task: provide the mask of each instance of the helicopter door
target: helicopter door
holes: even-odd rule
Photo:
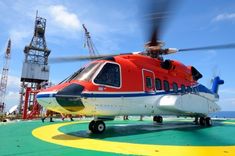
[[[143,74],[143,87],[145,92],[154,92],[154,87],[155,89],[154,85],[155,87],[154,82],[154,74],[153,72],[149,70],[144,69],[142,70]]]

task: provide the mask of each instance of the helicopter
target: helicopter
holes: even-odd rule
[[[163,123],[163,115],[173,115],[179,117],[194,117],[196,123],[202,126],[212,126],[212,119],[207,115],[219,111],[221,107],[216,103],[219,99],[218,89],[220,85],[224,84],[224,80],[220,79],[218,76],[214,78],[212,88],[208,88],[198,82],[203,76],[194,66],[187,66],[176,60],[164,60],[163,56],[180,52],[184,52],[198,50],[221,49],[235,48],[235,44],[229,44],[180,49],[174,48],[164,48],[164,44],[160,39],[160,33],[162,29],[166,12],[169,10],[169,1],[159,1],[162,3],[156,3],[157,1],[151,1],[148,5],[147,13],[149,17],[150,25],[150,39],[145,45],[145,51],[118,54],[91,56],[81,56],[70,58],[58,58],[54,60],[59,62],[68,61],[93,60],[87,65],[81,68],[73,74],[57,85],[48,88],[40,91],[36,96],[38,103],[47,109],[57,112],[68,114],[94,116],[94,120],[90,122],[88,127],[91,132],[97,134],[103,133],[106,128],[104,121],[110,120],[114,120],[115,116],[121,116],[128,115],[135,116],[139,115],[153,116],[153,121],[157,123]]]

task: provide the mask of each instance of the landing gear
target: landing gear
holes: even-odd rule
[[[154,121],[158,123],[162,123],[163,121],[163,120],[162,116],[155,116],[153,117],[153,121]]]
[[[195,120],[193,121],[197,126],[199,124],[198,117],[195,117]]]
[[[205,118],[204,117],[200,117],[199,122],[201,126],[205,126]]]
[[[94,130],[93,126],[94,128],[95,121],[93,119],[89,124],[89,129],[91,132],[93,128]]]
[[[212,121],[210,117],[200,117],[199,122],[201,126],[212,126]]]
[[[100,134],[104,132],[106,127],[105,128],[105,123],[103,121],[99,120],[95,121],[96,120],[92,120],[89,124],[89,129],[92,133],[96,134]]]
[[[206,122],[207,127],[208,126],[212,126],[212,121],[210,117],[207,117],[205,118]]]

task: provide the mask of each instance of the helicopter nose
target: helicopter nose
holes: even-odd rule
[[[65,85],[57,85],[42,91],[38,93],[36,97],[39,104],[48,109],[49,109],[60,112],[61,109],[60,108],[62,107],[67,110],[73,112],[75,112],[83,109],[84,107],[83,103],[81,99],[81,95],[83,90],[84,90],[84,86],[83,86],[79,84],[71,83],[73,84]]]
[[[84,86],[83,86],[79,84],[77,84],[73,83],[65,87],[59,91],[58,90],[57,95],[62,95],[60,96],[64,95],[69,96],[71,95],[74,96],[81,95],[82,91],[84,90]]]
[[[82,102],[81,98],[81,94],[84,89],[84,85],[83,87],[82,85],[73,83],[67,86],[61,90],[56,93],[55,97],[58,104],[67,110],[73,112],[78,111],[84,108],[83,102]]]

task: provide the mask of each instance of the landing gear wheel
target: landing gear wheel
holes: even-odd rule
[[[105,128],[105,123],[102,121],[97,120],[99,121],[93,121],[95,120],[91,121],[89,125],[89,129],[92,133],[96,134],[100,134],[104,132],[106,127]]]
[[[102,121],[96,121],[94,125],[94,129],[95,133],[99,134],[104,132],[106,127],[105,128],[105,123]]]
[[[208,126],[212,126],[212,121],[210,117],[206,117],[205,120],[206,125]]]
[[[94,128],[95,121],[93,119],[89,124],[89,129],[91,132]]]
[[[205,118],[204,117],[200,117],[199,122],[201,126],[205,126],[206,122],[205,123]]]
[[[163,121],[163,120],[162,116],[155,116],[153,117],[153,121],[154,121],[158,123],[162,123]]]

